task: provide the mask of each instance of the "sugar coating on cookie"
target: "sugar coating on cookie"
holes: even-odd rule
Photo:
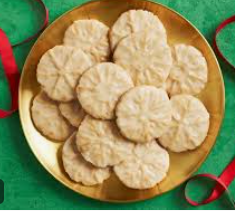
[[[153,31],[144,30],[144,31],[139,32],[131,34],[127,37],[121,40],[114,53],[113,57],[114,63],[118,64],[128,71],[129,75],[130,74],[135,85],[152,85],[158,87],[162,87],[166,80],[169,74],[172,65],[172,61],[171,50],[167,43],[164,41]]]
[[[132,33],[135,33],[144,30],[149,30],[147,31],[155,30],[155,33],[159,35],[163,41],[164,39],[165,43],[167,39],[167,34],[165,29],[162,23],[156,15],[155,15],[151,12],[143,10],[129,10],[129,11],[122,13],[115,23],[113,25],[110,31],[110,41],[112,50],[116,49],[115,48],[118,44],[120,40]]]
[[[178,94],[190,94],[194,95],[200,93],[203,89],[207,83],[208,71],[207,63],[205,58],[199,50],[192,46],[183,44],[176,44],[172,49],[173,60],[173,64],[167,81],[167,90],[171,96]]]
[[[98,62],[107,61],[110,55],[110,49],[108,37],[109,28],[104,24],[98,20],[94,20],[90,19],[92,20],[78,20],[73,23],[66,31],[64,37],[64,44],[70,46],[78,48],[92,55],[96,62]]]
[[[182,95],[177,95],[172,97],[170,101],[172,109],[172,121],[169,128],[166,133],[163,134],[159,139],[160,143],[165,147],[174,152],[181,152],[194,149],[201,145],[205,139],[207,135],[209,127],[209,114],[207,110],[203,104],[200,100],[194,97],[189,95],[184,94]]]
[[[105,120],[101,120],[95,119],[87,115],[80,125],[77,135],[77,140],[76,142],[79,150],[85,159],[86,160],[96,166],[101,167],[105,167],[115,165],[128,158],[133,148],[134,144],[128,141],[121,136],[114,122]]]
[[[77,88],[77,95],[80,102],[85,111],[92,116],[96,118],[105,119],[110,119],[114,118],[114,110],[117,103],[121,95],[132,87],[133,87],[133,83],[130,77],[125,70],[117,65],[110,63],[101,63],[91,68],[83,74],[80,80],[79,84]]]
[[[99,168],[84,160],[84,159],[81,154],[78,150],[76,146],[76,133],[74,133],[65,143],[62,150],[62,159],[64,168],[70,178],[76,182],[80,182],[85,185],[90,186],[103,183],[103,181],[109,178],[110,174],[109,168]]]
[[[166,176],[169,168],[169,155],[167,151],[159,146],[156,141],[152,141],[144,144],[138,144],[134,147],[132,155],[126,160],[115,166],[114,167],[114,171],[123,184],[130,188],[137,189],[146,189],[153,188],[157,184],[161,182]]]
[[[41,92],[34,98],[31,110],[32,112],[32,117],[34,124],[39,131],[44,135],[53,140],[60,141],[65,141],[71,134],[74,130],[74,129],[63,117],[60,113],[57,103],[49,98],[44,92]]]
[[[58,101],[67,102],[76,98],[75,88],[82,73],[89,68],[94,65],[94,64],[90,56],[89,56],[82,51],[81,50],[66,46],[55,46],[55,47],[47,51],[42,57],[38,65],[37,70],[37,79],[40,84],[49,97],[53,99]]]
[[[117,120],[116,121],[119,128],[122,134],[127,138],[135,142],[147,142],[159,137],[166,131],[170,124],[171,120],[171,108],[169,99],[167,94],[165,90],[151,86],[140,86],[132,89],[124,94],[121,98],[117,106],[116,111]]]
[[[75,127],[79,127],[79,126],[81,122],[85,116],[85,112],[81,106],[77,99],[66,103],[61,103],[59,104],[59,108],[61,113],[70,123],[72,125]]]

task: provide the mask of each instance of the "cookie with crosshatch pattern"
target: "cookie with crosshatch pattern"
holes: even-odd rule
[[[31,111],[32,113],[32,117],[34,124],[39,131],[44,135],[52,139],[52,140],[63,141],[69,137],[74,130],[74,128],[64,119],[59,110],[58,104],[54,101],[49,98],[44,92],[40,92],[34,99],[32,105]]]
[[[116,110],[116,114],[117,118],[116,121],[119,128],[122,134],[127,138],[137,143],[142,142],[142,143],[151,141],[155,138],[160,137],[168,128],[170,124],[171,120],[171,110],[170,101],[167,94],[165,90],[151,86],[138,86],[133,88],[124,94],[117,105]]]
[[[131,154],[134,144],[127,140],[121,136],[117,127],[114,122],[106,120],[99,120],[87,115],[81,124],[78,130],[77,135],[77,141],[76,139],[77,146],[82,155],[86,160],[94,165],[99,167],[103,167],[112,166],[117,164],[126,159]]]
[[[126,37],[132,33],[134,33],[145,30],[155,30],[156,35],[158,35],[166,42],[167,38],[167,34],[163,24],[162,23],[158,17],[158,16],[149,11],[143,10],[129,10],[126,12],[122,13],[118,19],[116,21],[111,28],[110,33],[110,41],[112,50],[114,50],[121,40]]]
[[[169,128],[159,139],[160,143],[166,148],[174,152],[181,152],[194,149],[201,145],[205,139],[207,135],[209,127],[209,121],[210,117],[208,111],[200,100],[190,95],[182,94],[184,95],[176,95],[172,97],[170,101],[172,109],[172,120]]]
[[[94,19],[89,19],[91,20],[80,20],[74,21],[74,23],[68,27],[68,28],[65,33],[64,38],[64,45],[74,47],[82,50],[89,54],[91,54],[95,62],[103,62],[108,60],[110,55],[110,49],[108,37],[109,28],[106,25],[99,21]]]
[[[85,160],[84,159],[81,154],[78,150],[76,146],[76,133],[75,133],[70,137],[68,139],[64,144],[62,151],[62,159],[64,168],[67,173],[72,180],[83,183],[85,185],[89,186],[103,183],[104,180],[108,179],[110,175],[110,171],[109,168],[100,168],[96,167],[90,163]]]
[[[58,101],[64,102],[68,102],[76,98],[75,89],[77,85],[79,79],[83,72],[89,68],[94,65],[94,63],[90,56],[83,52],[82,50],[66,46],[59,45],[54,47],[46,52],[41,58],[37,68],[37,79],[43,89],[51,99]]]
[[[122,39],[114,52],[113,59],[115,64],[119,65],[125,69],[131,77],[133,81],[136,86],[143,85],[150,85],[158,87],[162,87],[164,84],[169,74],[172,65],[172,61],[171,50],[166,41],[159,35],[153,30],[145,30],[138,32],[134,33]]]
[[[167,86],[167,90],[171,96],[178,94],[189,94],[194,95],[200,93],[204,88],[207,82],[208,72],[207,62],[205,58],[199,50],[192,46],[183,44],[178,44],[172,47],[173,63],[166,85]]]
[[[128,90],[133,87],[133,83],[130,77],[124,69],[119,66],[114,64],[110,62],[105,62],[107,63],[102,63],[98,64],[91,68],[83,74],[81,78],[77,87],[77,95],[80,102],[83,108],[87,113],[96,118],[103,119],[114,119],[114,110],[119,99],[122,94]]]
[[[161,182],[167,175],[169,168],[170,163],[169,156],[168,152],[157,144],[155,140],[147,143],[136,144],[133,150],[131,155],[125,160],[119,164],[114,167],[114,171],[123,184],[130,188],[137,189],[148,189],[154,187],[156,184]]]

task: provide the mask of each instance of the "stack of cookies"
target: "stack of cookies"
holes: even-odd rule
[[[32,117],[35,126],[41,134],[52,140],[65,141],[62,152],[63,167],[71,179],[86,185],[93,185],[100,184],[110,176],[111,168],[123,184],[130,188],[137,189],[147,189],[153,187],[165,178],[170,167],[170,162],[168,150],[178,153],[197,148],[206,138],[209,127],[209,114],[201,101],[194,96],[200,93],[206,85],[208,72],[206,60],[200,51],[193,47],[185,44],[176,44],[172,46],[168,45],[166,29],[157,16],[150,12],[142,10],[129,10],[121,15],[110,29],[102,23],[96,20],[76,20],[65,32],[63,43],[47,51],[42,57],[37,68],[37,78],[42,90],[33,100],[32,109]]]

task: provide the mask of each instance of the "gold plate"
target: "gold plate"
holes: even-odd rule
[[[147,199],[161,194],[170,190],[181,184],[195,172],[206,158],[215,143],[218,132],[223,118],[224,110],[224,85],[221,71],[215,56],[211,48],[205,39],[195,27],[179,14],[172,10],[162,5],[148,1],[136,0],[100,0],[84,4],[64,14],[49,26],[38,39],[28,56],[24,66],[20,84],[19,95],[19,109],[21,122],[25,135],[30,147],[37,158],[44,167],[48,171],[59,181],[71,189],[85,196],[104,201],[123,202],[135,201]],[[151,189],[145,190],[134,190],[124,187],[114,174],[106,181],[101,185],[88,187],[72,182],[63,170],[61,156],[61,150],[62,144],[49,141],[38,132],[33,125],[30,113],[30,109],[33,97],[37,94],[40,88],[36,78],[36,67],[42,55],[49,49],[58,44],[61,44],[64,33],[67,27],[76,19],[97,19],[112,27],[112,25],[119,15],[130,9],[145,9],[157,14],[164,24],[167,30],[170,44],[181,43],[181,42],[192,45],[201,50],[205,56],[208,63],[209,71],[209,80],[206,87],[198,97],[202,100],[209,112],[211,117],[209,132],[204,143],[196,150],[182,153],[170,153],[170,159],[171,163],[169,173],[165,180]]]

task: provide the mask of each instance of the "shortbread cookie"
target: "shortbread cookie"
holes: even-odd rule
[[[82,73],[89,68],[94,65],[94,64],[90,56],[87,55],[81,50],[66,46],[56,46],[45,53],[42,57],[38,65],[37,70],[37,78],[38,82],[42,85],[42,89],[48,94],[48,96],[54,100],[65,102],[67,102],[75,98],[76,96],[75,92],[75,88]]]
[[[121,40],[114,53],[113,59],[115,63],[121,66],[129,72],[135,85],[152,85],[157,87],[161,87],[165,82],[169,74],[172,63],[171,50],[166,42],[162,41],[161,37],[157,36],[155,32],[153,31],[144,30],[130,35],[122,40]]]
[[[62,157],[63,165],[65,170],[68,174],[70,178],[76,182],[80,182],[88,186],[99,184],[100,184],[110,176],[110,173],[109,168],[99,168],[94,166],[88,162],[84,160],[84,159],[81,154],[78,150],[76,146],[76,134],[74,133],[65,143],[62,150]]]
[[[165,90],[151,86],[140,86],[132,89],[126,93],[121,97],[120,101],[117,106],[116,110],[117,120],[117,124],[122,134],[127,138],[135,142],[147,142],[159,137],[166,131],[170,124],[171,120],[171,108],[169,99],[167,94]]]
[[[167,37],[166,31],[162,23],[157,16],[152,13],[148,11],[142,10],[129,10],[129,11],[122,13],[120,17],[117,20],[112,27],[110,32],[110,36],[111,48],[114,50],[117,45],[121,39],[129,35],[129,34],[138,32],[144,30],[149,30],[147,31],[155,30],[155,33],[160,36],[166,43]]]
[[[167,87],[168,91],[171,96],[178,94],[192,94],[192,95],[200,93],[205,86],[207,82],[208,72],[207,63],[205,58],[200,51],[195,48],[195,47],[183,44],[177,44],[172,48],[173,62],[169,77],[167,80]]]
[[[57,103],[53,101],[43,92],[41,92],[34,98],[31,110],[32,110],[32,118],[35,125],[38,130],[44,135],[51,139],[59,141],[63,141],[69,137],[73,131],[74,129],[63,117],[60,113]]]
[[[78,100],[73,100],[73,101],[66,103],[61,103],[59,104],[59,108],[61,113],[70,123],[72,125],[75,127],[79,127],[79,126],[81,122],[85,116],[85,112],[82,108]]]
[[[168,152],[159,146],[156,141],[152,141],[144,144],[137,144],[134,148],[132,155],[126,160],[115,166],[114,167],[114,171],[123,184],[130,188],[137,189],[148,189],[154,187],[158,183],[159,183],[166,177],[169,167],[169,156]]]
[[[110,63],[101,63],[91,68],[83,74],[80,80],[79,84],[77,88],[77,92],[78,98],[81,104],[85,111],[91,115],[96,118],[106,119],[110,119],[114,118],[114,110],[117,102],[122,94],[128,90],[133,87],[133,83],[130,77],[127,72],[117,65]]]
[[[200,100],[192,96],[183,94],[185,95],[177,95],[172,97],[170,101],[171,101],[172,113],[172,122],[169,128],[166,133],[159,138],[160,143],[165,147],[174,152],[180,152],[188,150],[192,150],[202,144],[206,137],[208,132],[209,126],[209,114],[204,106]]]
[[[95,165],[99,167],[103,167],[115,165],[128,158],[128,157],[132,151],[134,144],[124,139],[119,133],[118,129],[114,123],[110,121],[105,120],[101,120],[95,119],[87,115],[82,122],[79,128],[77,135],[77,140],[76,142],[79,150],[85,159]]]
[[[98,21],[99,20],[76,20],[66,31],[64,37],[64,44],[70,46],[78,48],[90,54],[94,57],[95,61],[98,62],[107,61],[110,55],[110,49],[108,37],[109,28],[104,24],[103,23]]]

